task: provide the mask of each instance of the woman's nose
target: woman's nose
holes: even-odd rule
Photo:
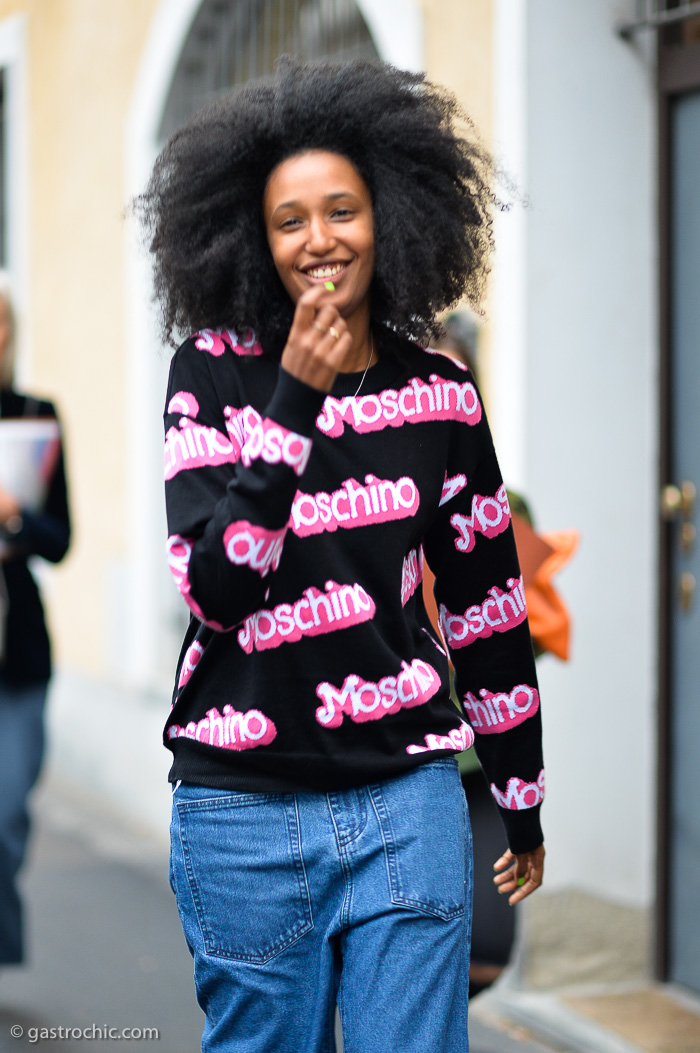
[[[319,255],[327,252],[335,246],[335,238],[332,229],[321,217],[312,219],[309,225],[306,248],[308,252]]]

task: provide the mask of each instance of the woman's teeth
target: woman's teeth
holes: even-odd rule
[[[329,280],[337,276],[344,268],[345,264],[336,264],[338,265],[333,265],[310,269],[306,273],[310,277],[322,280]]]

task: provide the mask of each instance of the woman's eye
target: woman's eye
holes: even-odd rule
[[[352,210],[348,208],[342,208],[340,209],[336,209],[332,214],[333,217],[342,219],[347,218],[352,216]]]
[[[301,223],[301,220],[295,217],[291,217],[284,220],[280,225],[280,229],[291,229],[297,226]]]

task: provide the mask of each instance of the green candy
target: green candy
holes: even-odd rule
[[[329,291],[331,292],[335,291],[335,286],[333,282],[329,280],[324,283],[325,288]]]

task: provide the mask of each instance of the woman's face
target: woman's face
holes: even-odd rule
[[[329,294],[329,300],[346,320],[362,310],[369,316],[369,293],[374,267],[374,229],[371,197],[368,187],[353,165],[343,155],[314,149],[286,159],[273,170],[265,191],[263,209],[268,241],[276,269],[284,286],[294,303],[311,286],[331,281],[336,290]]]

